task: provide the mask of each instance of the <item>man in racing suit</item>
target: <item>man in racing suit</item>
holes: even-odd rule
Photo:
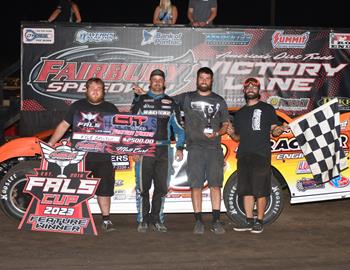
[[[138,232],[147,232],[150,222],[153,226],[153,230],[166,233],[167,229],[164,223],[163,207],[165,196],[168,190],[169,168],[169,156],[171,129],[174,133],[177,141],[175,159],[179,161],[183,159],[183,151],[185,140],[185,135],[184,130],[180,124],[181,119],[180,110],[173,99],[165,94],[165,75],[163,71],[156,69],[150,74],[150,90],[146,95],[138,96],[133,102],[131,110],[131,114],[140,114],[149,116],[153,116],[157,118],[157,128],[155,136],[156,142],[156,150],[154,156],[134,156],[136,163],[135,167],[136,179],[136,193]],[[151,207],[150,208],[149,193],[152,183],[153,179],[154,188]]]

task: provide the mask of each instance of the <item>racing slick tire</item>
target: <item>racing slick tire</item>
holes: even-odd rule
[[[223,197],[225,205],[227,211],[226,213],[235,223],[240,224],[246,220],[242,197],[238,196],[236,191],[237,187],[237,181],[238,179],[237,172],[234,172],[230,177],[226,183],[223,193]],[[277,179],[271,174],[271,182],[272,190],[271,194],[267,199],[267,204],[265,209],[264,224],[273,223],[279,216],[283,210],[284,205],[282,189]],[[256,218],[256,209],[254,209],[254,215]]]
[[[40,168],[40,161],[31,161],[24,161],[19,163],[10,169],[1,180],[0,183],[1,196],[0,205],[2,210],[9,216],[18,219],[22,218],[31,200],[32,196],[28,193],[24,193],[23,190],[26,184],[26,174],[34,174],[34,168]]]

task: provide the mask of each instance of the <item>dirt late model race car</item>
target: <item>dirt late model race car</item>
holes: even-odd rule
[[[272,160],[272,174],[271,178],[272,190],[265,211],[264,223],[271,223],[276,220],[283,210],[284,202],[283,189],[289,190],[291,204],[345,198],[350,197],[350,169],[343,170],[341,176],[323,184],[319,184],[314,181],[313,177],[295,138],[291,132],[286,132],[277,138],[271,138]],[[26,175],[34,172],[34,168],[40,168],[41,153],[39,142],[49,137],[53,131],[48,131],[33,137],[20,138],[12,140],[0,147],[0,184],[1,196],[0,205],[3,211],[10,216],[19,219],[23,216],[32,197],[23,191],[27,180]],[[134,163],[131,157],[125,155],[111,156],[115,169],[115,193],[112,198],[111,213],[136,213],[136,197]],[[241,222],[245,217],[242,200],[236,193],[237,180],[236,163],[236,152],[238,144],[227,135],[223,135],[222,140],[222,147],[225,157],[222,209],[235,222]],[[186,173],[186,151],[184,151],[184,159],[179,162],[171,158],[172,165],[169,175],[169,189],[166,197],[164,213],[177,213],[192,212],[191,194]],[[349,123],[350,113],[345,113],[340,115],[342,146],[349,160],[349,145],[350,127]],[[211,211],[209,188],[205,182],[203,189],[203,212]],[[96,198],[92,198],[88,201],[92,213],[100,213]],[[282,122],[289,123],[293,120],[283,113],[277,111],[279,117]]]

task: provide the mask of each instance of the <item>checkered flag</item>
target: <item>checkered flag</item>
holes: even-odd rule
[[[313,175],[315,180],[322,184],[340,175],[340,171],[348,167],[346,158],[342,146],[340,135],[340,121],[338,103],[338,99],[336,98],[330,101],[289,124],[290,127],[295,136]]]

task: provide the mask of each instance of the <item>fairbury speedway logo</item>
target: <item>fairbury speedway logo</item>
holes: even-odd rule
[[[61,173],[56,177],[65,177],[67,176],[63,174],[65,167],[71,164],[76,164],[80,162],[84,157],[85,156],[85,152],[79,151],[75,151],[70,147],[66,145],[67,143],[68,142],[64,141],[62,146],[58,146],[56,149],[49,146],[45,144],[41,143],[40,144],[44,158],[50,163],[52,163],[56,164],[60,167],[61,171]]]
[[[193,71],[197,64],[195,60],[193,52],[190,50],[178,57],[170,56],[153,56],[148,52],[128,48],[98,47],[90,48],[86,46],[74,47],[59,51],[42,58],[34,66],[30,72],[27,84],[37,93],[43,96],[55,99],[74,101],[83,98],[86,91],[85,84],[88,79],[92,77],[99,77],[105,81],[106,99],[107,100],[119,106],[124,105],[129,106],[133,99],[133,87],[135,82],[141,87],[145,89],[148,87],[150,73],[155,69],[161,69],[167,74],[167,95],[172,95],[180,92],[190,84]]]

